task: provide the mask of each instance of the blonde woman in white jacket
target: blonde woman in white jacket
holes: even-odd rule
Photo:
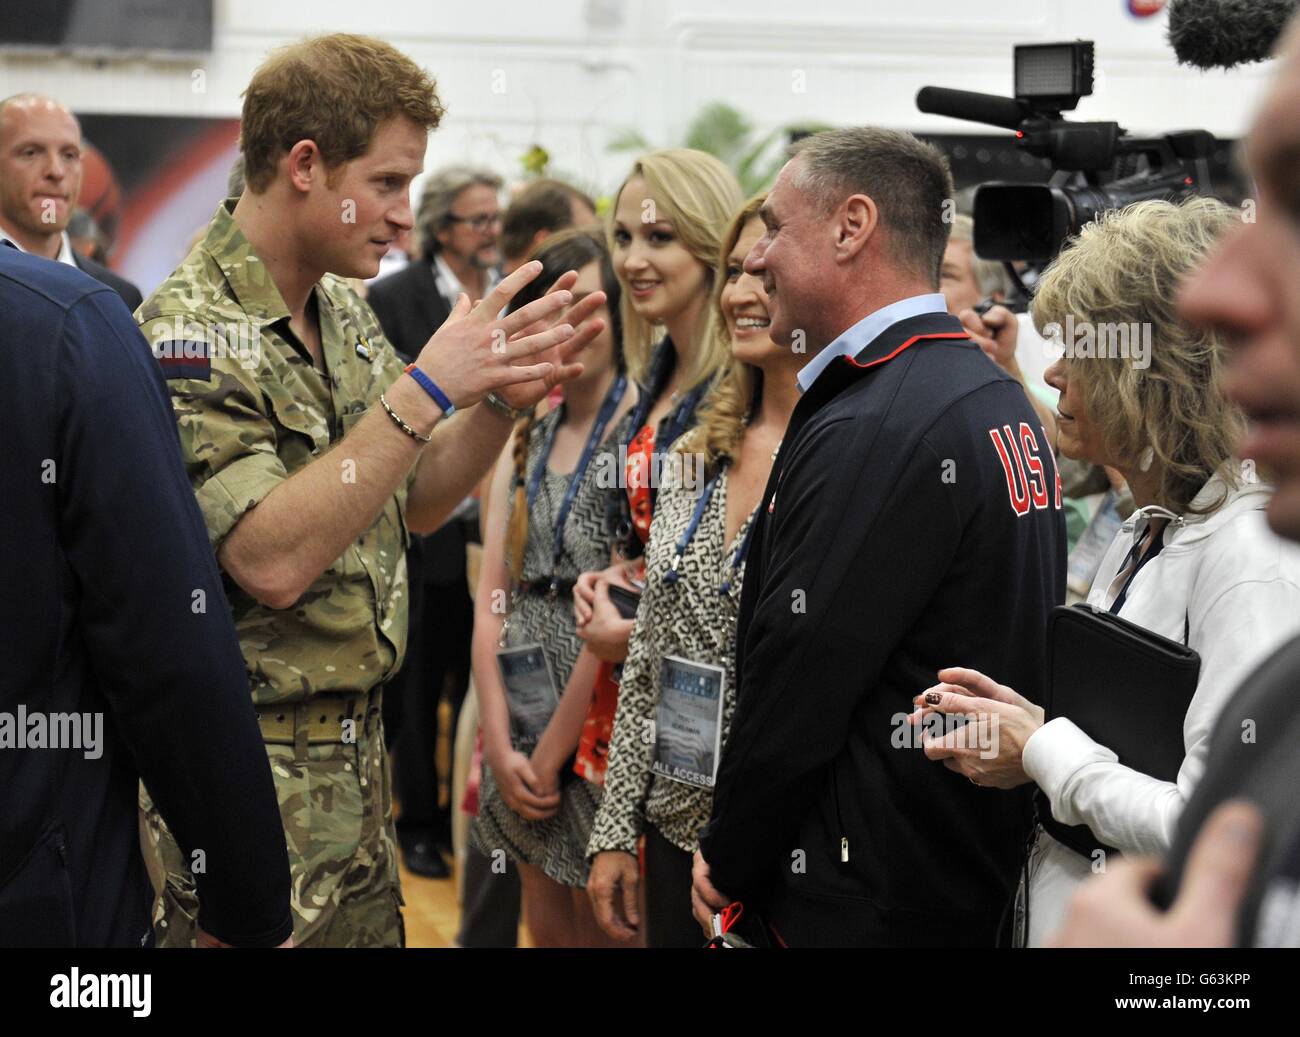
[[[1274,536],[1263,515],[1271,494],[1249,463],[1229,456],[1243,418],[1219,391],[1222,346],[1213,334],[1191,332],[1173,314],[1175,287],[1235,217],[1231,209],[1204,198],[1179,205],[1152,200],[1107,215],[1087,228],[1043,276],[1033,305],[1034,321],[1049,337],[1060,328],[1133,326],[1127,356],[1099,356],[1066,338],[1066,356],[1049,367],[1045,379],[1060,392],[1058,450],[1067,457],[1115,467],[1125,476],[1137,505],[1103,559],[1087,602],[1196,650],[1201,659],[1198,683],[1183,722],[1185,756],[1175,782],[1162,781],[1120,764],[1115,754],[1062,716],[1044,724],[1043,709],[987,676],[960,666],[938,672],[939,683],[917,696],[916,724],[930,712],[996,714],[998,752],[987,760],[953,735],[926,742],[926,754],[979,785],[1003,789],[1034,781],[1049,800],[1053,818],[1065,825],[1087,824],[1097,840],[1126,854],[1159,854],[1167,849],[1179,815],[1202,773],[1215,718],[1239,682],[1282,641],[1300,629],[1300,549]],[[1028,859],[1028,944],[1040,947],[1060,923],[1074,890],[1105,862],[1084,857],[1040,828]]]

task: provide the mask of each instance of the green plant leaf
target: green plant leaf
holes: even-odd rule
[[[652,146],[640,131],[629,128],[617,132],[607,145],[607,150],[612,152],[629,151],[646,151],[653,150]]]

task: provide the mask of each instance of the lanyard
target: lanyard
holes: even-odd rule
[[[747,554],[757,523],[756,509],[747,520],[749,524],[744,537],[734,552],[730,572],[724,582],[719,588],[719,594],[725,595],[730,591],[741,566]]]
[[[1125,562],[1125,566],[1134,565],[1127,576],[1119,593],[1114,600],[1109,610],[1111,614],[1118,615],[1126,601],[1128,592],[1136,576],[1144,566],[1161,552],[1164,546],[1164,536],[1169,524],[1158,533],[1153,534],[1154,538],[1146,552],[1140,559],[1137,556],[1146,538],[1145,534],[1136,540]]]
[[[672,343],[666,337],[661,343],[652,362],[652,371],[649,385],[641,393],[633,413],[633,418],[625,446],[629,445],[646,422],[650,411],[666,387],[674,363]],[[668,416],[662,437],[656,435],[656,453],[664,454],[681,434],[692,417],[700,399],[710,386],[712,380],[707,380],[691,390]]]
[[[684,431],[687,424],[693,417],[697,404],[709,386],[707,382],[696,386],[682,399],[677,408],[673,411],[665,428],[661,444],[657,438],[655,451],[663,457]]]
[[[641,386],[637,404],[633,411],[633,417],[626,445],[629,445],[644,424],[655,401],[666,386],[672,362],[672,347],[669,339],[665,338],[659,346],[651,362],[650,380],[646,385]]]
[[[626,390],[628,376],[620,372],[604,398],[577,465],[571,476],[560,508],[556,516],[553,539],[552,583],[563,548],[563,536],[568,517],[587,469]],[[556,419],[543,445],[540,456],[530,476],[527,491],[528,508],[531,513],[547,467],[547,462],[561,421]]]
[[[651,362],[650,378],[646,384],[639,384],[639,399],[632,412],[632,419],[624,447],[628,449],[646,424],[650,411],[665,389],[675,364],[674,349],[670,338],[666,337],[660,341]],[[712,379],[692,390],[664,420],[663,436],[656,432],[653,448],[649,458],[650,469],[649,501],[653,511],[659,472],[658,461],[687,426],[693,422],[695,409],[701,398],[712,385]],[[629,490],[612,498],[610,520],[619,552],[628,557],[640,556],[642,544],[634,533]]]
[[[699,524],[723,472],[721,469],[709,482],[696,505],[687,528],[676,542],[669,569],[664,575],[664,583],[675,584],[680,578],[679,567],[683,556],[698,529]],[[718,589],[719,594],[727,594],[730,590],[747,553],[756,525],[755,515],[751,513],[745,535],[732,554],[730,572]]]

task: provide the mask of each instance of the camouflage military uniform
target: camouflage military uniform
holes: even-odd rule
[[[279,798],[291,864],[295,943],[301,945],[397,945],[403,941],[388,765],[379,713],[382,684],[400,668],[407,632],[404,510],[409,478],[362,534],[290,609],[275,610],[258,603],[228,577],[224,578]],[[315,288],[325,373],[319,372],[288,326],[289,313],[271,278],[230,214],[233,201],[219,207],[205,237],[167,281],[137,311],[137,320],[167,375],[186,465],[215,551],[241,517],[287,478],[322,455],[343,438],[403,369],[368,306],[340,279],[327,275]],[[154,927],[160,946],[191,943],[197,904],[187,864],[146,795],[142,797],[144,841],[152,874],[167,876]],[[349,481],[356,462],[336,450],[340,479]]]

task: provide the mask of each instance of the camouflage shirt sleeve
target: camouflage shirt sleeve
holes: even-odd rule
[[[177,420],[183,459],[207,528],[210,543],[215,553],[241,517],[289,476],[276,450],[276,431],[253,371],[247,370],[233,357],[212,359],[210,380],[182,378],[167,381]],[[149,337],[151,321],[141,329]]]

